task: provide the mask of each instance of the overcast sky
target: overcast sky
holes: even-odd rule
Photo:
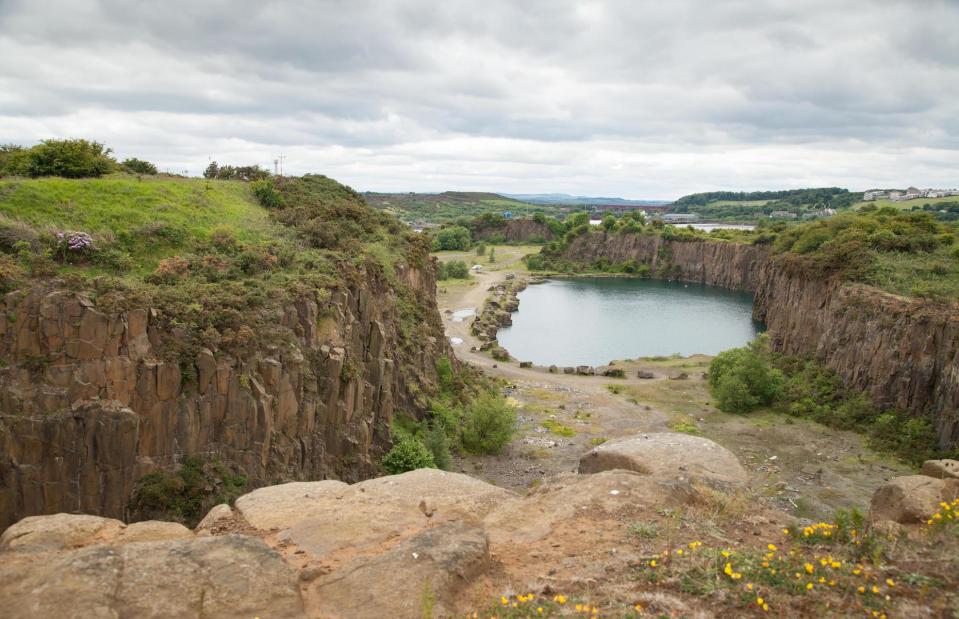
[[[224,0],[133,2],[126,0],[0,0],[0,142],[31,144],[48,137],[88,137],[111,145],[119,157],[138,156],[165,168],[199,174],[210,158],[225,163],[271,165],[275,155],[286,154],[286,173],[323,172],[360,190],[399,191],[485,190],[511,192],[560,192],[640,198],[674,198],[694,191],[839,185],[858,190],[874,186],[959,186],[959,0],[660,0],[584,1],[550,0],[341,0],[283,2]]]

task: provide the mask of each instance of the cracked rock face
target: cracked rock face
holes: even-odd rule
[[[442,356],[452,356],[435,305],[433,273],[400,266],[394,283],[370,274],[348,289],[310,292],[284,310],[279,326],[290,338],[243,358],[201,347],[193,360],[165,360],[163,352],[186,335],[149,308],[105,312],[81,294],[39,287],[27,292],[13,292],[0,299],[0,460],[0,529],[25,516],[61,512],[83,512],[123,519],[137,479],[159,468],[174,469],[184,456],[213,454],[256,486],[291,479],[339,478],[354,482],[375,474],[374,463],[389,446],[388,430],[395,409],[415,411],[425,406],[419,394],[435,383],[435,363]],[[431,333],[413,349],[401,345],[396,289],[406,285],[424,307],[422,333]]]
[[[4,601],[3,615],[12,619],[44,617],[84,618],[153,617],[215,618],[256,617],[298,618],[305,616],[294,573],[277,553],[260,540],[242,536],[223,536],[183,540],[90,546],[62,552],[5,552],[0,567],[0,600]]]

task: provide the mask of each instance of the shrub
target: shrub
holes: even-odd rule
[[[446,264],[446,277],[452,279],[467,279],[469,276],[469,268],[464,261],[454,260]]]
[[[711,362],[709,372],[709,383],[718,402],[718,407],[726,412],[743,413],[748,412],[759,406],[769,404],[782,394],[783,374],[777,369],[772,368],[767,358],[762,354],[765,343],[764,339],[760,338],[749,347],[737,348],[722,352]]]
[[[448,470],[451,464],[450,443],[450,439],[445,430],[439,422],[433,422],[423,436],[423,443],[431,453],[436,467],[443,470]]]
[[[125,171],[133,174],[156,175],[158,171],[155,165],[149,162],[135,158],[128,158],[120,164],[121,168]]]
[[[485,244],[481,243],[480,243],[476,245],[475,250],[475,254],[478,256],[484,256],[486,252],[486,248]]]
[[[109,156],[111,151],[99,143],[80,139],[70,139],[68,140],[46,140],[25,152],[23,161],[18,172],[32,177],[49,176],[59,176],[69,178],[98,177],[112,171],[116,162]]]
[[[464,448],[472,453],[493,454],[499,453],[510,440],[512,436],[516,419],[515,412],[502,397],[492,393],[485,393],[477,397],[467,409],[461,433],[461,441]]]
[[[5,255],[0,255],[0,294],[8,292],[17,288],[21,281],[23,273],[20,267],[9,257]]]
[[[470,233],[468,229],[462,226],[450,226],[441,229],[437,232],[433,242],[433,246],[434,250],[467,250],[470,246]]]
[[[55,257],[61,260],[72,262],[80,261],[90,257],[97,249],[91,236],[84,232],[70,231],[56,233]]]
[[[130,509],[134,520],[156,519],[178,521],[192,527],[217,503],[232,503],[245,489],[247,481],[245,477],[233,474],[219,461],[204,461],[198,458],[186,458],[177,472],[161,470],[151,473],[138,480],[136,489],[130,503]]]
[[[259,203],[266,208],[280,208],[282,205],[282,200],[279,193],[276,189],[273,182],[269,179],[260,179],[252,182],[250,186],[251,191]]]
[[[420,441],[410,436],[403,436],[382,459],[383,468],[390,474],[397,474],[422,468],[436,468],[436,464],[433,456],[429,449]]]
[[[8,253],[14,253],[16,245],[21,242],[31,247],[35,246],[39,238],[38,233],[29,225],[20,221],[0,216],[0,251]]]

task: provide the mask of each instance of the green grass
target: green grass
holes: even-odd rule
[[[280,233],[279,228],[271,224],[267,211],[254,201],[246,183],[238,181],[217,181],[160,177],[138,178],[119,174],[97,179],[79,179],[49,178],[0,180],[0,214],[22,221],[36,228],[87,232],[95,236],[121,237],[143,232],[145,242],[132,241],[125,245],[142,272],[152,270],[159,258],[173,253],[191,240],[208,240],[215,227],[226,226],[232,228],[239,241],[256,243]],[[150,228],[163,228],[163,237],[150,238]]]
[[[544,421],[542,424],[547,430],[556,435],[564,437],[570,437],[575,436],[576,432],[573,428],[567,426],[556,420],[549,419]]]
[[[890,207],[903,210],[910,210],[915,206],[921,206],[927,204],[936,205],[934,204],[950,203],[954,204],[959,203],[959,196],[949,196],[938,198],[921,198],[910,200],[898,201],[894,201],[887,199],[880,199],[872,201],[859,201],[852,206],[857,209],[866,206],[872,205],[878,208],[886,207]]]
[[[959,259],[953,256],[954,247],[942,247],[933,252],[923,253],[879,253],[869,274],[863,278],[866,283],[895,294],[910,297],[920,297],[936,299],[959,299]]]

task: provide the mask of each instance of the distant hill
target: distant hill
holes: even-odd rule
[[[633,200],[614,197],[599,197],[579,196],[557,193],[548,193],[544,194],[501,194],[506,197],[527,202],[539,204],[578,205],[609,205],[632,206],[661,206],[671,203],[666,200]]]
[[[850,193],[847,189],[835,187],[821,188],[744,192],[723,191],[699,193],[683,196],[671,205],[670,211],[676,213],[695,213],[706,219],[711,219],[751,222],[775,212],[787,212],[799,217],[811,217],[824,213],[827,209],[840,210],[851,208],[861,197],[861,193]]]

